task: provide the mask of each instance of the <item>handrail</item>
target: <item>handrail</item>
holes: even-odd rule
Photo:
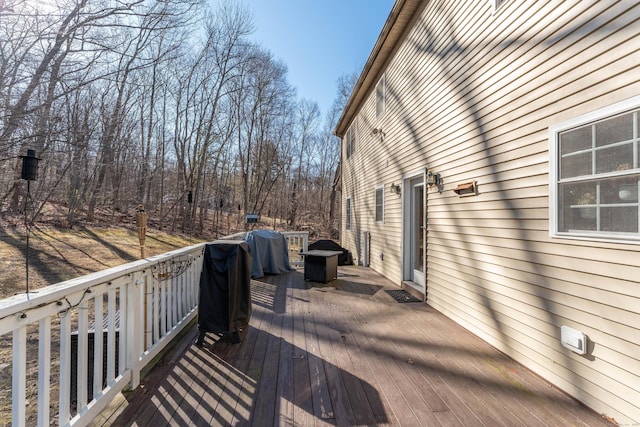
[[[105,270],[53,285],[28,294],[17,295],[0,301],[0,337],[12,333],[12,426],[25,426],[29,415],[26,408],[37,410],[37,426],[50,426],[50,413],[57,413],[60,426],[75,426],[86,425],[98,415],[122,389],[128,386],[136,388],[140,381],[140,372],[196,315],[198,289],[204,243]],[[26,405],[29,380],[37,382],[37,405]],[[38,373],[28,372],[28,366],[38,366]],[[59,339],[59,349],[53,344]],[[37,358],[37,364],[27,358]],[[36,396],[29,396],[31,402]]]

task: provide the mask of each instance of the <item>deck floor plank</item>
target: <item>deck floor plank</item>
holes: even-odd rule
[[[371,270],[355,267],[340,267],[340,277],[326,285],[305,282],[301,271],[252,280],[253,315],[240,344],[230,344],[208,334],[201,349],[194,345],[195,327],[142,379],[142,387],[126,395],[113,416],[103,414],[98,425],[133,425],[157,427],[167,425],[218,426],[333,426],[395,425],[406,426],[515,426],[608,425],[605,420],[432,308],[422,303],[398,304],[382,290],[398,288]]]
[[[383,321],[379,322],[372,318],[376,326],[376,332],[383,338],[378,341],[377,347],[381,352],[381,356],[385,358],[385,363],[387,370],[385,374],[392,378],[398,386],[401,394],[406,401],[410,409],[408,412],[403,414],[402,424],[418,424],[434,426],[440,425],[434,415],[427,406],[423,396],[420,395],[415,387],[411,378],[413,374],[409,361],[402,346],[398,346],[395,338],[399,336],[398,332],[394,327],[394,322],[389,319],[385,316]],[[349,306],[354,310],[363,303],[354,298]],[[363,335],[363,333],[354,331],[353,335]],[[379,315],[379,312],[373,315]]]
[[[316,426],[327,425],[332,425],[335,420],[334,412],[329,389],[327,385],[324,359],[321,352],[315,318],[315,314],[320,307],[313,298],[313,292],[309,292],[308,315],[305,317],[304,324],[310,376],[313,407],[313,413]]]

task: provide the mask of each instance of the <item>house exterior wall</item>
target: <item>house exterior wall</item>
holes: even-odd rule
[[[375,85],[368,88],[364,101],[357,106],[355,149],[348,159],[342,152],[342,198],[352,198],[352,229],[341,229],[341,243],[362,262],[365,231],[370,233],[370,267],[399,284],[402,280],[402,197],[392,192],[390,184],[401,184],[403,177],[431,168],[444,178],[441,189],[427,187],[427,303],[597,411],[623,424],[640,423],[640,244],[554,238],[549,233],[549,127],[640,94],[640,2],[544,1],[507,1],[495,12],[492,0],[425,0],[385,63],[386,98],[384,114],[376,118]],[[586,334],[590,342],[587,355],[581,357],[560,345],[560,327],[565,324]],[[375,223],[375,188],[384,184],[384,223]],[[478,183],[478,196],[460,197],[452,191],[458,184],[473,181]]]

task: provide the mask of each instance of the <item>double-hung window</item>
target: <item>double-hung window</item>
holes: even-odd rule
[[[384,223],[384,186],[379,186],[375,188],[375,223]]]
[[[379,82],[377,83],[376,88],[376,118],[380,117],[384,114],[386,107],[386,75],[383,75]]]
[[[352,216],[352,201],[351,197],[346,199],[345,208],[345,229],[347,230],[351,230]]]
[[[356,125],[356,121],[354,121],[347,131],[346,136],[346,157],[347,159],[351,157],[355,150],[357,129]]]
[[[640,168],[640,96],[550,128],[551,169],[550,174],[550,231],[552,236],[559,236],[613,240],[640,240],[639,190]]]

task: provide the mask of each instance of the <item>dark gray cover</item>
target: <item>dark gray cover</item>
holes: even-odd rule
[[[248,244],[243,241],[219,240],[205,245],[203,265],[200,281],[200,291],[198,311],[198,327],[200,331],[220,333],[226,333],[238,331],[248,324],[251,316],[250,272],[252,260]]]
[[[338,244],[331,240],[318,240],[308,245],[308,250],[320,250],[341,251],[342,253],[338,258],[338,265],[342,266],[347,265],[353,265],[353,260],[351,255],[348,250],[342,247]]]
[[[252,277],[257,278],[263,277],[265,273],[270,274],[279,274],[292,271],[290,264],[286,239],[282,233],[271,230],[255,230],[245,234],[244,239],[249,245],[253,260],[251,270]]]

